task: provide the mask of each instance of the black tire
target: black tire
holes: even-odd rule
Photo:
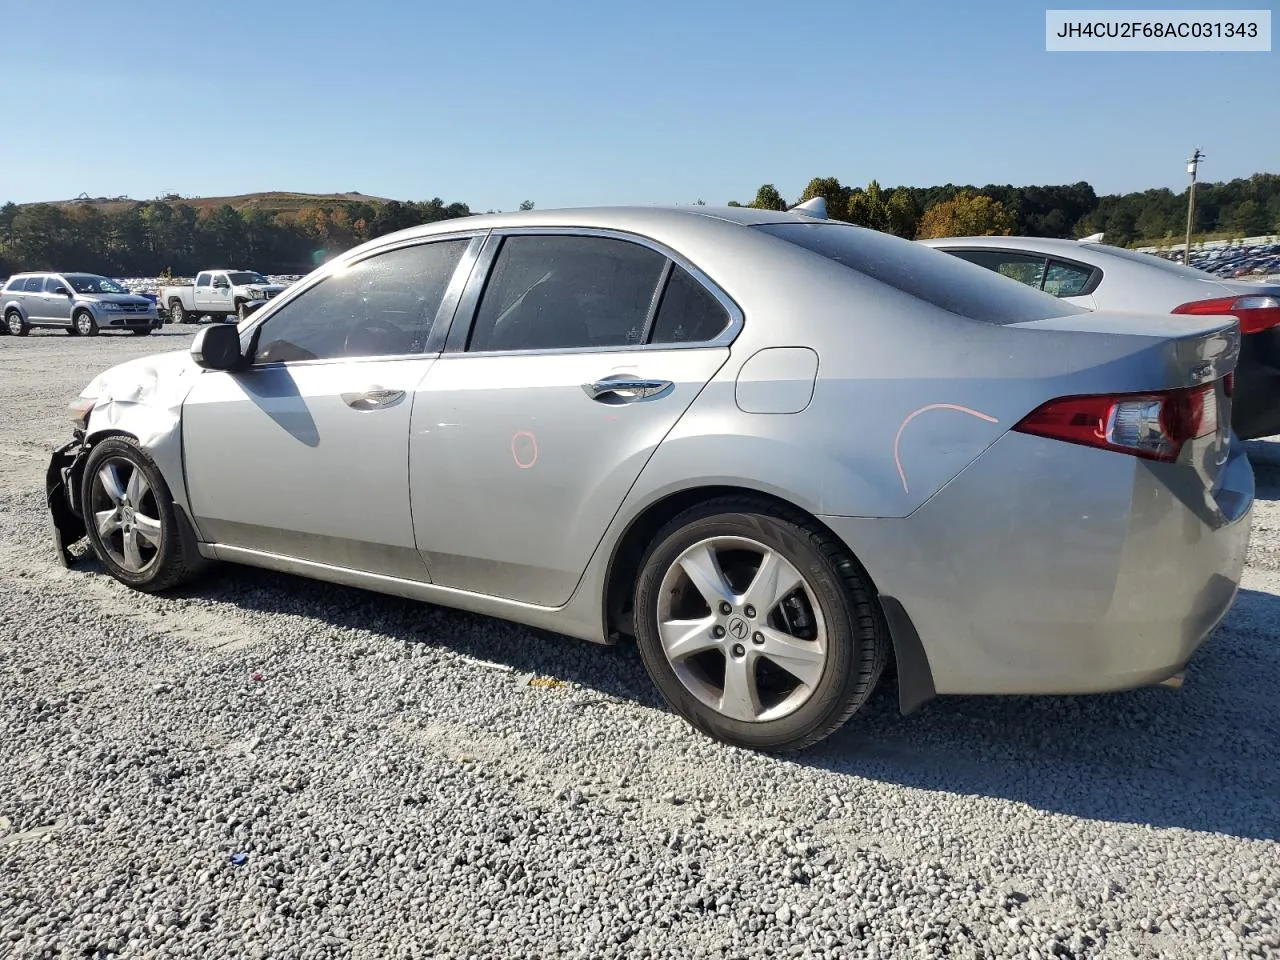
[[[134,328],[130,331],[136,336],[149,336],[152,332],[152,328],[148,327],[149,328]]]
[[[175,299],[168,304],[169,319],[171,323],[180,324],[186,324],[192,322],[189,315],[180,301]]]
[[[85,465],[80,493],[82,513],[91,547],[109,573],[122,583],[137,590],[150,593],[163,591],[193,579],[207,565],[198,552],[195,535],[175,505],[162,475],[146,452],[131,437],[110,437],[99,442],[91,451]],[[158,544],[151,544],[139,553],[145,563],[139,570],[131,570],[127,565],[126,549],[115,545],[115,536],[123,531],[110,532],[104,536],[95,518],[99,510],[110,505],[112,498],[99,477],[109,464],[114,467],[126,493],[132,488],[129,478],[120,473],[122,469],[140,471],[147,489],[130,508],[126,521],[138,515],[159,521]]]
[[[64,332],[72,336],[78,336],[79,334],[73,322],[72,326],[66,327]]]
[[[640,654],[658,689],[672,709],[705,734],[729,744],[760,751],[779,752],[799,750],[815,744],[840,728],[869,698],[884,669],[890,644],[888,632],[868,577],[857,562],[833,536],[800,513],[747,495],[713,499],[678,515],[657,533],[641,565],[635,595],[635,627]],[[752,541],[783,557],[803,579],[803,603],[816,600],[815,622],[825,625],[826,648],[819,678],[807,689],[807,698],[790,712],[775,719],[738,720],[703,702],[680,679],[666,653],[659,632],[659,601],[663,580],[684,551],[713,537]],[[721,653],[728,670],[729,649],[739,658],[750,643],[734,644],[727,635],[719,652],[710,652],[714,664]],[[759,666],[751,666],[753,688],[759,681]]]
[[[5,316],[5,327],[9,334],[17,336],[27,336],[29,332],[30,327],[20,313],[16,310],[10,310]]]
[[[75,313],[72,318],[72,323],[79,335],[90,336],[97,336],[99,333],[99,328],[97,323],[90,312],[86,310],[80,310]]]

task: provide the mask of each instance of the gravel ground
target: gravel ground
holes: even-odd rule
[[[0,340],[0,836],[0,957],[325,957],[1280,957],[1280,534],[1280,444],[1253,444],[1261,488],[1249,568],[1236,608],[1189,669],[1186,686],[1088,698],[944,699],[904,720],[887,689],[837,737],[798,760],[773,759],[716,745],[661,708],[634,651],[592,646],[483,618],[263,572],[228,567],[175,597],[151,598],[123,589],[91,562],[70,573],[54,563],[46,535],[42,483],[48,448],[68,435],[64,404],[103,366],[188,342],[189,332],[167,329],[157,337],[74,338],[50,332]]]

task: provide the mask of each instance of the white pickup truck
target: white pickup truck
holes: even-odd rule
[[[157,300],[168,310],[170,323],[195,323],[201,316],[210,315],[216,322],[242,318],[247,312],[244,305],[254,301],[271,299],[286,288],[282,285],[272,283],[256,272],[240,270],[207,270],[197,274],[194,283],[162,287]]]

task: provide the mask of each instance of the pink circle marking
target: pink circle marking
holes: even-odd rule
[[[515,433],[511,440],[511,451],[513,460],[519,469],[529,469],[536,465],[538,458],[538,448],[536,438],[532,432],[522,430]],[[522,438],[526,438],[531,449],[531,457],[522,458],[520,452],[517,448],[517,442]]]

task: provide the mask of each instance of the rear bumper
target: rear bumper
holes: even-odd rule
[[[1240,443],[1235,443],[1212,496],[1188,479],[1189,469],[1013,433],[1006,435],[911,516],[899,519],[822,518],[862,560],[882,594],[897,599],[919,638],[935,692],[942,694],[1074,694],[1121,690],[1156,683],[1179,671],[1229,610],[1236,596],[1250,533],[1254,475]]]

